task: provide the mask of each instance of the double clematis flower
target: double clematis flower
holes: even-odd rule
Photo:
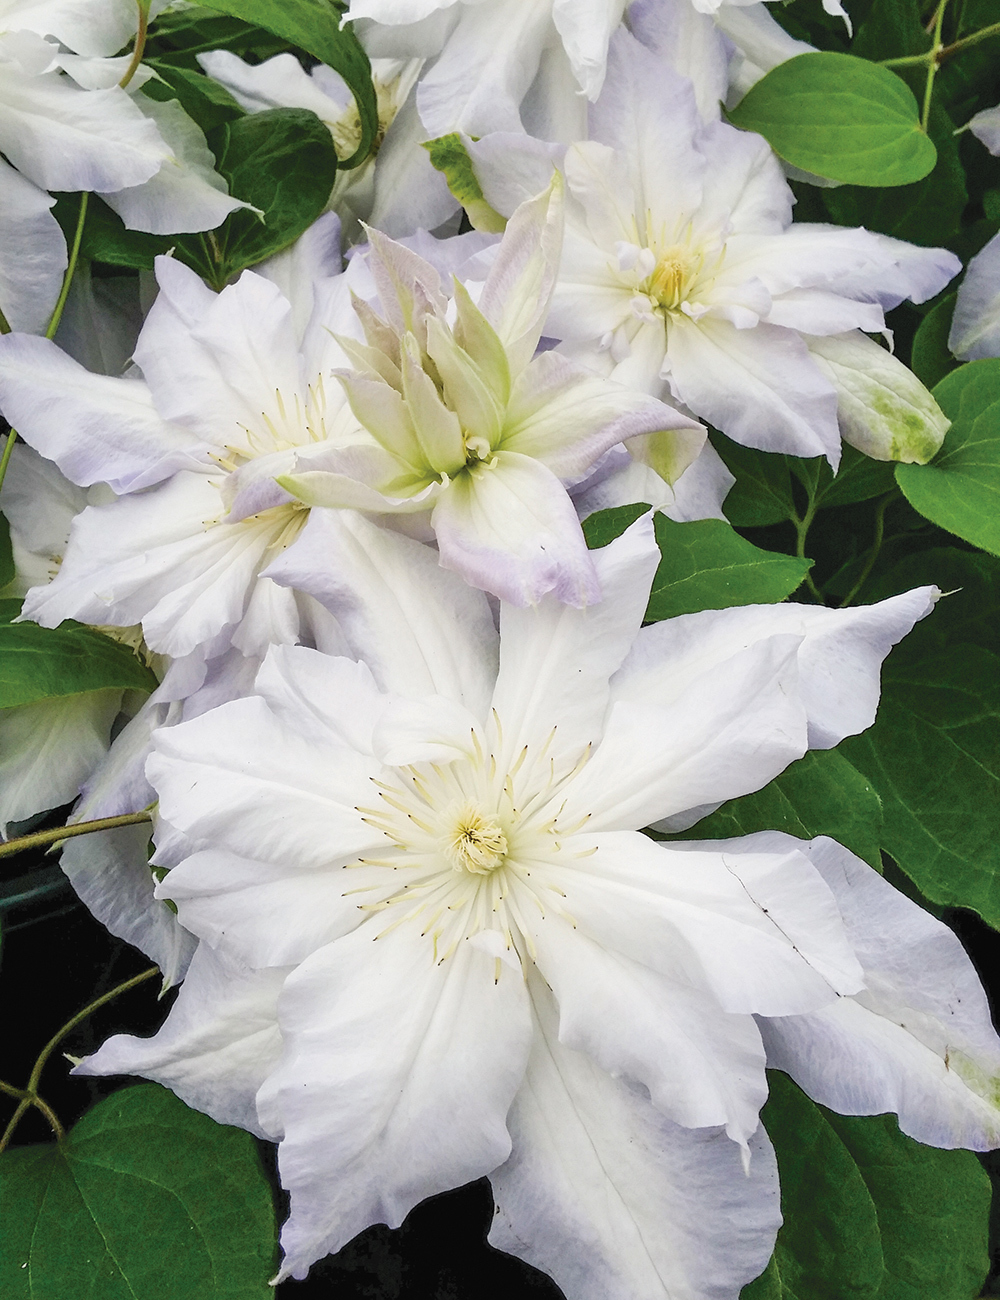
[[[884,311],[909,298],[920,303],[939,291],[961,267],[957,258],[945,249],[924,249],[860,229],[791,222],[792,194],[771,149],[761,137],[700,117],[692,83],[623,28],[612,37],[605,88],[590,110],[590,139],[569,145],[561,162],[568,190],[565,247],[545,333],[563,341],[561,350],[645,391],[667,392],[687,409],[748,446],[839,462],[841,437],[875,458],[925,462],[939,449],[948,422],[928,392],[902,364],[865,334],[884,330]],[[535,141],[501,136],[469,146],[485,196],[501,213],[511,211],[526,175],[536,185],[552,166],[553,151]]]
[[[208,1114],[278,1140],[281,1179],[293,1198],[280,1277],[297,1276],[375,1221],[397,1225],[420,1199],[489,1173],[498,1205],[490,1240],[543,1268],[573,1297],[731,1297],[767,1263],[779,1221],[773,1154],[758,1121],[769,1060],[824,1102],[852,1114],[898,1110],[903,1131],[942,1146],[986,1147],[1000,1140],[995,1094],[1000,1052],[983,992],[956,939],[840,845],[769,832],[726,842],[657,842],[636,830],[651,823],[690,827],[707,807],[759,788],[799,756],[871,725],[883,655],[934,603],[927,587],[873,606],[838,611],[787,604],[708,611],[641,628],[658,553],[648,516],[594,557],[605,599],[581,611],[547,597],[529,610],[502,603],[497,635],[485,595],[441,572],[430,549],[351,514],[326,515],[331,571],[354,579],[317,577],[315,590],[346,628],[361,662],[290,646],[272,649],[251,695],[158,734],[147,770],[160,798],[156,862],[168,869],[158,890],[200,942],[174,1009],[153,1039],[115,1036],[79,1068],[84,1074],[135,1073],[163,1082]]]
[[[424,259],[373,231],[369,260],[384,316],[358,301],[355,308],[367,341],[339,340],[355,368],[336,372],[367,440],[323,450],[311,458],[311,470],[281,475],[278,482],[309,505],[357,509],[409,519],[436,540],[443,566],[456,570],[477,586],[515,604],[528,604],[553,590],[561,600],[581,606],[600,600],[600,588],[567,487],[586,478],[602,455],[624,441],[641,457],[656,455],[665,475],[679,475],[697,456],[705,441],[705,429],[659,400],[592,374],[552,351],[535,355],[555,282],[562,235],[561,183],[557,177],[544,193],[522,204],[512,217],[475,304],[469,290],[456,279],[451,300],[443,293],[438,272]]]

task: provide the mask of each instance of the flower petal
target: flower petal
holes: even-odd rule
[[[58,298],[67,262],[66,243],[59,224],[49,210],[55,200],[0,159],[0,310],[12,330],[41,334],[46,328]]]
[[[0,408],[29,445],[54,462],[74,482],[84,486],[107,481],[119,493],[155,483],[184,463],[193,464],[187,450],[196,440],[184,430],[168,424],[155,411],[148,387],[134,379],[120,379],[90,373],[47,339],[13,333],[0,338]]]
[[[434,963],[432,946],[415,924],[393,930],[372,942],[379,926],[372,922],[319,951],[288,978],[278,1007],[285,1052],[259,1095],[260,1114],[268,1130],[284,1134],[279,1149],[280,1178],[292,1197],[292,1213],[281,1234],[286,1256],[279,1277],[303,1277],[310,1264],[376,1221],[397,1227],[414,1204],[428,1196],[461,1185],[494,1169],[511,1150],[504,1119],[524,1071],[531,1029],[522,975],[465,944],[443,963]]]
[[[839,1112],[849,1114],[898,1113],[902,1131],[928,1145],[986,1150],[1000,1144],[1000,1110],[997,1100],[1000,1071],[1000,1040],[993,1029],[988,1001],[976,973],[954,933],[891,886],[870,867],[834,841],[822,837],[802,846],[835,894],[850,941],[864,966],[865,990],[811,1015],[761,1021],[770,1065],[787,1071],[813,1098]],[[765,833],[750,838],[764,846],[779,837]]]
[[[608,680],[624,659],[643,620],[650,584],[660,558],[649,515],[633,524],[623,535],[591,555],[603,595],[600,603],[577,610],[550,597],[527,609],[504,603],[501,608],[501,661],[492,701],[509,745],[519,751],[522,744],[546,746],[558,765],[568,761],[572,765],[601,728],[609,696]],[[507,756],[511,762],[518,756],[515,751]]]
[[[264,1138],[271,1136],[258,1121],[254,1097],[279,1055],[281,1040],[275,1007],[287,971],[274,970],[251,971],[219,956],[203,943],[197,949],[177,999],[162,1029],[149,1039],[117,1034],[75,1068],[74,1074],[88,1076],[123,1074],[139,1075],[171,1088],[187,1104],[208,1114],[219,1123],[236,1125]]]
[[[777,1173],[772,1149],[762,1128],[753,1139],[749,1173],[743,1174],[739,1148],[717,1129],[687,1130],[674,1125],[655,1109],[640,1090],[608,1076],[585,1056],[558,1043],[552,998],[539,979],[532,979],[531,992],[538,1029],[525,1083],[516,1098],[508,1120],[515,1149],[507,1162],[490,1176],[498,1206],[489,1241],[548,1272],[574,1300],[727,1300],[766,1266],[780,1221]]]
[[[496,674],[497,636],[486,596],[440,568],[435,551],[401,534],[382,528],[355,512],[314,510],[298,541],[267,569],[274,580],[312,595],[336,616],[354,653],[368,665],[381,689],[412,698],[437,693],[465,704],[478,718],[486,716]]]
[[[561,600],[579,607],[599,601],[600,586],[573,505],[558,478],[537,460],[509,451],[498,451],[488,463],[483,462],[456,477],[439,497],[431,517],[443,567],[459,572],[466,580],[508,602],[522,606],[534,603],[551,591]]]

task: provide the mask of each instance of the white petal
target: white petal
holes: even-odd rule
[[[654,696],[643,700],[615,698],[597,750],[568,788],[564,813],[566,825],[588,816],[595,830],[631,830],[709,803],[717,804],[760,788],[806,751],[807,720],[798,685],[799,636],[778,634],[746,647],[669,704],[659,704]]]
[[[277,1059],[281,1044],[275,1005],[287,972],[277,970],[251,971],[223,958],[202,943],[195,954],[180,993],[162,1029],[149,1039],[116,1034],[73,1071],[80,1075],[136,1074],[169,1087],[187,1104],[210,1115],[219,1123],[236,1125],[262,1137],[270,1136],[257,1119],[254,1096]]]
[[[19,440],[12,451],[0,495],[0,507],[9,524],[16,576],[4,590],[4,595],[10,597],[24,595],[30,587],[50,582],[65,552],[73,518],[87,505],[87,493],[69,482],[54,464]]]
[[[123,89],[83,90],[57,71],[33,75],[6,59],[0,89],[0,148],[12,165],[42,188],[65,191],[118,189],[148,180],[171,154],[152,121],[145,118]]]
[[[518,106],[536,73],[541,52],[552,30],[550,5],[533,0],[493,0],[488,4],[460,7],[457,26],[451,32],[439,59],[422,78],[417,91],[417,106],[428,136],[434,138],[459,130],[478,137],[497,131],[521,130]]]
[[[151,829],[147,824],[88,834],[66,841],[59,862],[77,894],[96,918],[114,935],[138,948],[161,968],[164,986],[169,988],[183,979],[197,942],[192,934],[183,928],[167,905],[153,897],[155,881],[148,862],[148,848]]]
[[[600,586],[573,505],[559,479],[538,460],[509,451],[500,451],[489,461],[456,476],[439,497],[432,516],[442,566],[461,574],[468,582],[520,607],[534,603],[549,593],[580,608],[600,600]]]
[[[846,1115],[897,1112],[903,1132],[928,1145],[986,1150],[1000,1144],[1000,1109],[997,1104],[1000,1044],[992,1025],[989,1004],[975,971],[954,933],[893,888],[871,868],[832,840],[819,838],[804,848],[835,894],[850,939],[864,967],[866,990],[814,1014],[761,1022],[770,1064],[791,1074],[815,1099]]]
[[[698,12],[692,4],[672,0],[633,0],[628,11],[629,26],[636,38],[662,58],[669,61],[674,70],[692,80],[699,113],[706,121],[719,117],[720,102],[726,98],[728,53],[715,22],[707,15]]]
[[[209,230],[219,226],[231,212],[252,206],[230,196],[225,180],[215,171],[215,159],[208,147],[203,133],[176,101],[156,101],[140,94],[134,101],[146,117],[152,120],[171,153],[153,177],[139,185],[104,193],[104,200],[122,219],[127,229],[163,234]]]
[[[365,926],[317,953],[288,978],[278,1009],[285,1046],[281,1062],[260,1093],[260,1113],[268,1129],[285,1134],[278,1151],[281,1177],[292,1198],[292,1214],[281,1235],[286,1257],[280,1275],[302,1277],[314,1259],[337,1249],[372,1222],[397,1227],[416,1202],[488,1173],[506,1158],[511,1147],[504,1120],[524,1070],[532,1030],[521,974],[466,945],[436,965],[431,944],[414,925],[396,929],[373,942],[373,926]]]
[[[962,360],[973,360],[1000,356],[1000,235],[995,235],[969,263],[965,277],[959,289],[947,346]]]
[[[366,218],[374,226],[396,239],[412,235],[419,230],[432,230],[443,224],[457,210],[457,201],[450,193],[444,176],[433,167],[428,152],[419,146],[427,134],[416,111],[417,88],[415,86],[406,101],[397,113],[388,129],[375,161],[373,200]]]
[[[598,604],[580,609],[565,606],[551,596],[526,609],[507,604],[501,606],[501,659],[493,702],[510,748],[519,752],[522,745],[546,745],[558,763],[575,763],[586,746],[599,733],[609,698],[608,681],[628,652],[644,616],[649,587],[660,558],[649,516],[633,524],[618,540],[591,553],[603,596]],[[507,755],[512,762],[517,752]]]
[[[810,359],[805,343],[792,331],[762,323],[751,329],[737,329],[727,321],[704,317],[696,323],[676,314],[668,326],[667,353],[668,380],[673,395],[692,411],[744,445],[801,456],[825,455],[833,467],[839,463],[840,449],[836,391]]]
[[[498,641],[486,596],[440,568],[434,551],[417,541],[380,527],[352,511],[315,510],[295,544],[267,569],[274,580],[311,594],[336,616],[354,653],[368,665],[381,688],[410,698],[436,693],[464,703],[476,716],[485,716],[495,681]]]
[[[7,335],[0,339],[0,408],[29,444],[56,463],[71,480],[84,486],[106,481],[117,491],[126,491],[158,482],[186,459],[185,451],[194,441],[184,430],[166,424],[155,411],[148,389],[140,381],[91,374],[48,340],[26,335]]]
[[[67,262],[66,244],[60,227],[50,212],[54,199],[29,181],[0,159],[0,310],[12,330],[33,333],[44,333],[59,294]]]
[[[246,112],[252,113],[275,108],[299,108],[311,110],[328,126],[332,126],[348,107],[349,92],[342,102],[332,99],[303,68],[298,59],[290,53],[279,54],[252,66],[227,50],[215,50],[195,56],[203,70],[227,89]]]
[[[863,972],[849,942],[833,894],[796,842],[786,836],[782,845],[757,847],[753,836],[740,840],[658,844],[637,832],[593,834],[585,832],[562,839],[565,865],[532,872],[563,892],[566,910],[583,932],[608,949],[659,972],[669,980],[704,991],[724,1011],[735,1014],[795,1015],[815,1010],[863,987]]]
[[[94,276],[90,264],[85,262],[77,267],[54,340],[57,345],[92,372],[110,376],[122,376],[132,356],[144,319],[139,277],[125,276]]]
[[[798,692],[809,717],[809,748],[829,748],[872,725],[878,701],[880,664],[893,645],[934,608],[936,589],[923,587],[876,604],[836,610],[787,603],[702,612],[659,622],[640,631],[631,653],[612,683],[612,699],[662,706],[690,694],[700,680],[705,691],[727,671],[723,666],[734,652],[763,638],[781,634],[800,635]]]
[[[540,972],[552,990],[559,1008],[559,1041],[568,1048],[585,1052],[615,1079],[622,1076],[647,1088],[654,1105],[674,1122],[691,1129],[724,1125],[730,1138],[745,1145],[757,1128],[759,1111],[767,1096],[764,1049],[751,1016],[725,1013],[711,995],[670,980],[623,955],[605,949],[555,915],[530,922]]]
[[[235,701],[178,726],[159,729],[154,738],[154,751],[147,763],[147,774],[158,794],[163,817],[193,840],[210,842],[241,857],[308,867],[322,867],[348,859],[385,841],[381,834],[366,826],[355,806],[372,798],[368,775],[377,775],[380,767],[332,737],[320,748],[314,734],[300,735],[272,714],[263,700],[257,697]]]
[[[534,979],[531,992],[539,1028],[526,1079],[508,1118],[514,1147],[510,1160],[491,1176],[498,1209],[490,1235],[491,1243],[547,1271],[573,1300],[729,1300],[767,1264],[780,1220],[777,1175],[772,1149],[762,1129],[755,1135],[748,1176],[742,1170],[739,1148],[720,1131],[681,1129],[662,1116],[639,1090],[608,1076],[583,1055],[558,1043],[550,994]]]
[[[135,0],[6,0],[3,11],[5,28],[10,31],[22,29],[57,37],[60,42],[81,55],[94,56],[113,55],[124,47],[137,30],[137,12]],[[165,7],[166,0],[152,0],[149,16],[154,17]]]
[[[596,99],[601,90],[604,80],[609,39],[622,18],[627,0],[560,0],[554,0],[552,14],[554,25],[559,33],[579,85],[590,100]]]
[[[1000,104],[994,108],[983,110],[973,116],[969,123],[969,127],[972,132],[985,146],[993,155],[1000,155]]]

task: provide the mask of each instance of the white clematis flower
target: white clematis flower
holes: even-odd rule
[[[345,223],[344,236],[352,241],[361,234],[360,222],[366,221],[395,239],[422,229],[434,229],[454,213],[458,206],[440,173],[435,170],[426,151],[418,146],[425,135],[415,111],[414,87],[422,60],[372,60],[372,77],[377,99],[379,128],[372,154],[359,168],[338,171],[328,205]],[[281,54],[252,66],[233,54],[222,49],[197,56],[206,73],[227,88],[248,113],[276,107],[299,107],[313,110],[330,129],[340,159],[351,157],[361,141],[361,123],[351,90],[334,70],[321,64],[306,73],[293,54]]]
[[[620,380],[657,392],[664,386],[688,409],[746,445],[839,462],[841,436],[881,459],[928,460],[940,444],[947,422],[928,397],[920,413],[909,399],[896,406],[886,397],[884,428],[859,431],[851,418],[838,425],[838,394],[844,390],[835,367],[822,366],[809,354],[812,338],[820,355],[827,337],[884,329],[884,310],[908,297],[920,302],[936,293],[961,266],[953,254],[941,249],[921,249],[867,231],[791,222],[791,194],[771,150],[761,138],[700,117],[691,85],[623,30],[611,41],[608,76],[602,95],[590,111],[592,139],[568,146],[563,164],[569,193],[563,256],[546,331]],[[503,204],[503,150],[487,166],[481,150],[476,166],[488,202]],[[904,369],[885,352],[881,371]],[[904,384],[902,378],[885,386],[888,394]]]
[[[934,602],[932,588],[848,611],[786,605],[711,611],[640,628],[658,553],[648,517],[595,556],[606,599],[583,612],[547,599],[528,611],[502,603],[498,638],[485,596],[443,574],[420,544],[349,515],[319,514],[332,563],[317,577],[317,592],[371,654],[371,665],[284,646],[271,651],[251,696],[159,734],[148,771],[160,797],[157,861],[170,869],[158,889],[201,942],[174,1010],[153,1039],[114,1037],[80,1068],[86,1073],[137,1073],[172,1086],[190,1104],[279,1140],[279,1168],[293,1199],[281,1276],[296,1276],[374,1221],[396,1225],[421,1198],[490,1173],[499,1205],[491,1240],[548,1270],[573,1297],[730,1297],[766,1263],[777,1225],[773,1163],[757,1115],[766,1093],[764,1045],[753,1016],[774,1017],[774,1044],[807,1080],[827,1016],[853,1064],[832,1070],[828,1090],[858,1110],[895,1107],[903,1065],[918,1072],[904,1099],[915,1129],[932,1109],[941,1144],[990,1145],[1000,1140],[1000,1113],[984,1096],[1000,1065],[984,996],[954,939],[839,846],[775,834],[719,844],[659,844],[635,831],[655,819],[696,820],[697,808],[759,788],[810,746],[828,747],[873,721],[882,656]],[[943,965],[963,987],[960,1013],[928,992]],[[961,1042],[969,1067],[952,1080],[943,1056],[946,1042]],[[910,962],[923,972],[911,999]],[[848,1097],[853,1069],[866,1074]]]
[[[147,318],[134,353],[143,378],[93,376],[48,341],[23,334],[0,339],[0,406],[27,442],[54,461],[71,480],[81,485],[107,481],[119,496],[111,504],[89,507],[75,521],[66,557],[54,581],[27,594],[23,615],[50,627],[66,618],[125,627],[141,623],[147,646],[161,654],[212,658],[233,644],[246,655],[262,654],[272,642],[298,639],[300,614],[294,596],[259,575],[298,536],[309,512],[274,483],[274,476],[345,426],[357,429],[338,387],[323,378],[344,357],[327,327],[339,321],[337,302],[346,295],[342,277],[328,276],[308,289],[316,304],[305,320],[293,319],[293,307],[272,281],[251,272],[216,296],[193,271],[167,257],[157,263],[160,293]],[[324,229],[313,229],[312,240],[323,243]]]
[[[385,318],[361,302],[356,306],[368,342],[341,341],[356,369],[336,371],[367,440],[312,456],[313,469],[279,476],[279,483],[309,504],[426,517],[444,564],[485,590],[514,603],[529,604],[551,591],[570,604],[584,605],[600,599],[599,583],[565,484],[583,479],[609,447],[652,433],[656,454],[675,478],[694,460],[704,443],[705,430],[662,402],[584,371],[551,351],[534,357],[554,283],[562,231],[561,186],[556,179],[546,192],[522,205],[512,217],[476,303],[457,278],[450,302],[442,292],[439,274],[429,262],[373,231],[369,261]]]

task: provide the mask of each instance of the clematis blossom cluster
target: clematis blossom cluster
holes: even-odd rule
[[[215,1117],[278,1140],[281,1178],[293,1198],[280,1277],[297,1276],[373,1221],[397,1225],[421,1198],[489,1173],[499,1207],[490,1240],[550,1272],[570,1296],[732,1295],[767,1262],[779,1220],[773,1157],[758,1120],[768,1063],[784,1069],[817,1098],[851,1114],[897,1110],[904,1131],[942,1145],[990,1146],[1000,1140],[1000,1117],[987,1082],[1000,1067],[985,997],[956,939],[839,844],[769,832],[722,842],[653,841],[636,828],[691,825],[707,805],[759,788],[810,747],[827,748],[872,722],[883,655],[934,603],[932,588],[852,611],[788,605],[712,611],[640,627],[658,554],[648,516],[595,556],[605,598],[582,611],[547,597],[528,610],[501,602],[498,634],[485,597],[456,579],[443,582],[426,547],[356,518],[332,516],[377,571],[362,620],[352,619],[355,650],[407,592],[421,607],[394,644],[375,638],[371,664],[290,646],[272,649],[249,696],[157,734],[148,770],[159,797],[156,863],[168,869],[158,890],[200,942],[175,1007],[153,1039],[114,1037],[78,1068],[83,1074],[136,1073],[162,1082]],[[959,998],[913,984],[910,972],[932,951],[947,964]],[[358,597],[344,588],[329,608],[350,618]]]

